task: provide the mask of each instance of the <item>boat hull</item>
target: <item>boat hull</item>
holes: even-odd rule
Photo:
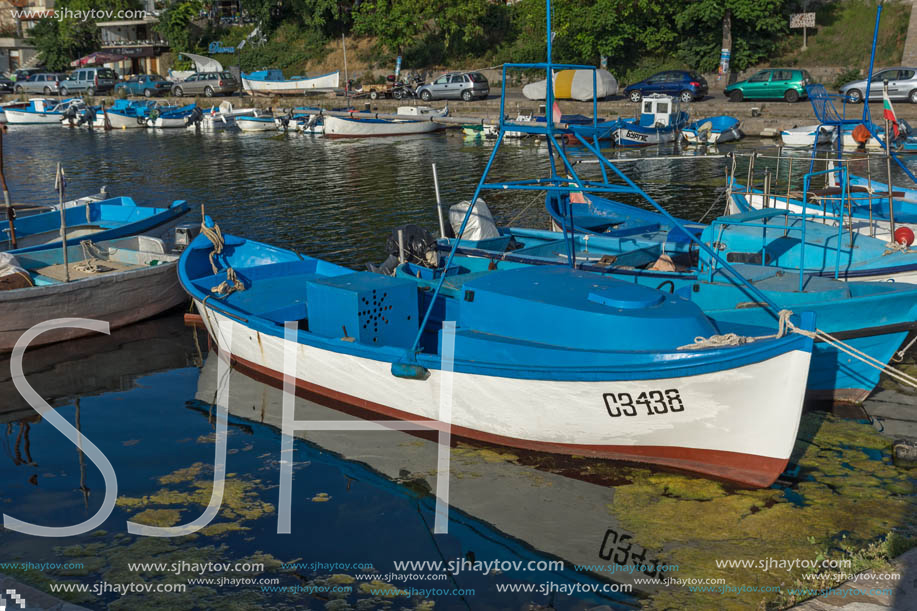
[[[784,470],[794,444],[801,411],[810,354],[801,350],[791,350],[752,364],[725,371],[690,376],[636,381],[562,381],[519,379],[455,372],[452,382],[452,431],[459,436],[525,449],[647,463],[688,470],[753,486],[769,486]],[[361,408],[402,420],[429,420],[436,428],[439,417],[439,394],[444,374],[433,369],[425,382],[392,376],[390,362],[338,353],[305,344],[291,343],[297,355],[295,386],[317,398]],[[195,299],[195,305],[218,349],[231,351],[233,361],[253,372],[282,381],[287,343],[283,338],[259,332]],[[664,423],[645,413],[632,418],[611,417],[616,406],[607,404],[606,393],[640,392],[648,387],[677,389],[687,407]],[[782,376],[783,383],[774,386],[772,376],[777,372],[794,380]],[[224,343],[227,336],[233,338],[231,348]],[[564,410],[551,410],[550,406],[564,406]]]
[[[816,130],[819,129],[817,125],[800,127],[783,130],[780,135],[783,145],[787,147],[804,148],[809,148],[815,145],[816,137]],[[817,144],[825,144],[833,141],[835,134],[834,127],[827,126],[818,131]]]
[[[0,318],[3,322],[0,332],[0,352],[9,352],[24,332],[35,325],[49,320],[66,317],[75,317],[106,321],[113,328],[124,326],[156,315],[184,303],[187,298],[179,283],[174,263],[121,272],[112,272],[95,277],[67,283],[5,291],[0,291]],[[29,344],[33,346],[48,344],[94,334],[94,331],[74,328],[65,328],[43,332]]]
[[[336,89],[339,85],[339,72],[332,73],[311,78],[275,81],[254,79],[246,76],[242,77],[243,91],[252,95],[270,96],[281,95],[296,95],[305,93],[310,91]]]
[[[396,136],[430,133],[444,129],[444,125],[427,120],[392,121],[379,119],[354,119],[324,116],[324,136],[332,138],[354,138]]]
[[[114,112],[100,113],[97,114],[92,127],[99,129],[103,129],[106,127],[105,122],[107,115],[108,123],[111,129],[138,129],[147,127],[146,118],[119,114]]]
[[[159,128],[185,128],[188,123],[188,117],[174,118],[169,118],[159,117],[154,120],[148,120],[146,124],[150,127]]]
[[[660,144],[674,141],[677,133],[676,129],[671,127],[660,129],[648,129],[638,126],[625,124],[619,127],[612,132],[612,136],[617,146],[642,146]]]
[[[32,112],[21,110],[8,109],[4,111],[6,118],[6,122],[11,125],[18,124],[45,124],[49,125],[59,123],[63,115],[59,112]]]
[[[277,126],[273,118],[265,118],[269,120],[262,120],[263,118],[241,117],[235,117],[235,124],[243,131],[277,131]]]

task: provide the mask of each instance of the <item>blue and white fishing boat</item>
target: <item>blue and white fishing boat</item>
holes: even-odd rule
[[[436,428],[449,427],[454,434],[522,448],[643,462],[689,470],[755,486],[769,486],[785,468],[795,442],[812,348],[811,337],[792,330],[812,331],[814,315],[782,313],[779,320],[793,325],[741,326],[707,317],[696,304],[663,291],[563,266],[496,267],[473,271],[456,264],[454,247],[446,261],[428,268],[402,263],[394,276],[353,270],[295,252],[222,233],[208,217],[203,232],[181,256],[178,275],[218,348],[245,368],[276,380],[287,379],[304,393],[404,420],[421,420]],[[487,177],[509,125],[501,118],[500,134],[471,202],[477,202],[482,188],[571,192],[570,183],[552,171],[552,178],[487,184]],[[521,129],[547,136],[547,145],[569,160],[557,145],[554,124],[526,125]],[[547,64],[503,65],[505,83],[507,69],[596,69],[552,64],[549,39]],[[469,204],[459,234],[473,217],[474,206]],[[736,341],[715,338],[734,331]]]
[[[86,106],[81,98],[71,98],[63,100],[57,100],[46,98],[32,98],[25,108],[6,107],[4,112],[7,123],[11,125],[22,124],[59,124],[65,112],[71,109],[78,110]]]
[[[157,107],[157,102],[150,100],[128,100],[117,99],[112,106],[96,113],[93,127],[101,129],[134,129],[147,127],[147,121],[153,109]]]
[[[235,124],[243,131],[277,131],[278,127],[276,123],[275,118],[272,114],[261,114],[257,115],[253,114],[252,115],[238,116],[235,117]]]
[[[254,95],[263,95],[267,96],[282,95],[300,95],[308,92],[329,91],[338,88],[340,72],[336,71],[314,77],[296,76],[289,79],[284,78],[281,69],[268,69],[246,73],[242,72],[242,91]]]
[[[575,221],[575,226],[589,225],[603,233],[575,235],[573,242],[576,268],[654,288],[663,288],[697,304],[709,316],[739,324],[767,325],[775,316],[739,282],[720,271],[696,266],[692,246],[681,228],[674,227],[659,214],[620,204],[618,215],[606,209],[599,225],[599,216]],[[782,309],[814,311],[820,328],[883,363],[888,363],[910,331],[917,330],[917,285],[898,282],[848,282],[824,276],[806,276],[800,289],[800,274],[770,266],[736,263],[732,267]],[[496,227],[484,205],[477,212],[474,226],[467,226],[457,251],[466,258],[461,265],[473,271],[495,266],[503,270],[516,265],[568,265],[570,258],[569,238],[559,232],[532,229]],[[881,371],[824,342],[815,343],[807,387],[810,398],[857,402],[863,401],[878,383]],[[705,237],[702,224],[685,224],[683,229]],[[424,253],[407,252],[410,261],[423,261],[433,258]],[[448,251],[455,240],[439,239],[438,251]],[[553,208],[567,210],[566,198],[553,198]],[[449,213],[454,225],[459,222],[463,209]],[[585,205],[574,204],[579,212]]]
[[[160,314],[183,303],[187,299],[179,284],[175,270],[179,254],[171,248],[173,244],[147,235],[98,242],[83,238],[68,245],[66,261],[62,248],[0,253],[0,353],[9,352],[23,333],[37,324],[62,317],[70,317],[105,321],[114,329]],[[41,345],[93,334],[93,330],[75,327],[67,327],[43,332],[31,341],[30,345]]]
[[[173,106],[159,107],[155,108],[151,111],[147,120],[147,126],[157,128],[183,128],[188,126],[194,122],[195,118],[202,114],[197,105],[192,103],[181,107]]]
[[[810,126],[796,126],[782,130],[780,135],[783,146],[793,148],[810,148],[818,144],[827,144],[833,142],[836,136],[837,132],[834,126],[808,125]]]
[[[100,241],[135,235],[165,228],[175,223],[190,210],[189,204],[182,200],[176,200],[167,208],[138,206],[131,197],[121,196],[102,200],[84,198],[81,205],[65,206],[66,236],[69,243],[77,243],[85,238]],[[0,249],[16,253],[28,252],[60,246],[61,213],[57,210],[14,219],[14,228],[17,248],[12,249],[12,236],[8,220],[0,221]]]
[[[709,118],[697,120],[687,125],[682,129],[682,135],[689,144],[715,144],[738,140],[743,136],[739,128],[741,122],[733,116],[715,116]]]
[[[644,97],[642,101],[642,111],[640,117],[635,119],[618,119],[615,126],[611,130],[611,135],[617,146],[631,146],[654,145],[674,141],[680,130],[688,124],[689,117],[687,112],[680,110],[680,100],[667,95],[653,94]]]

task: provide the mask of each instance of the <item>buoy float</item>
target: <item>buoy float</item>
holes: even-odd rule
[[[914,244],[915,234],[909,227],[903,226],[897,228],[894,233],[894,241],[908,247]]]

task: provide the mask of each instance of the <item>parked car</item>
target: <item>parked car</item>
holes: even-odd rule
[[[0,92],[12,92],[14,89],[14,82],[6,76],[0,75]]]
[[[151,97],[155,95],[165,95],[171,92],[174,83],[165,79],[159,75],[140,74],[132,76],[126,80],[117,83],[114,87],[114,93],[117,95],[142,95],[146,97]]]
[[[908,100],[912,103],[917,103],[917,68],[901,67],[882,69],[873,73],[870,89],[870,100],[882,100],[883,82],[888,80],[888,98]],[[846,97],[848,102],[855,103],[862,103],[865,96],[867,80],[863,79],[842,85],[839,92]]]
[[[60,82],[60,94],[64,96],[74,92],[84,92],[89,95],[94,95],[97,93],[103,93],[112,90],[119,77],[113,69],[105,68],[93,67],[79,69],[70,74],[66,79]]]
[[[37,73],[45,72],[46,70],[43,68],[38,67],[36,68],[18,69],[13,72],[11,76],[11,80],[15,82],[26,79],[30,76]]]
[[[639,103],[645,95],[657,94],[664,94],[678,97],[684,102],[690,102],[694,100],[700,100],[708,94],[708,82],[696,72],[687,70],[672,70],[657,73],[649,78],[630,85],[624,89],[623,93],[631,102]]]
[[[740,81],[726,87],[723,93],[733,102],[740,102],[746,99],[782,99],[791,103],[796,102],[806,97],[805,87],[813,82],[811,75],[805,69],[773,68],[759,71],[746,80]]]
[[[184,80],[174,84],[172,88],[172,94],[178,97],[188,94],[193,95],[203,94],[208,97],[216,95],[230,95],[239,89],[239,83],[229,71],[192,74]]]
[[[465,101],[470,101],[475,98],[485,99],[489,94],[489,85],[485,76],[478,72],[471,72],[465,73],[457,72],[442,75],[429,84],[423,85],[417,90],[417,94],[424,101],[430,101],[436,99],[461,99]]]
[[[17,80],[15,84],[15,93],[42,93],[46,95],[57,94],[59,91],[59,84],[67,75],[53,73],[38,73],[32,75],[25,79]]]

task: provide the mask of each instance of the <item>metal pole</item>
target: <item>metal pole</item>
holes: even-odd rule
[[[432,167],[433,175],[437,209],[440,232],[440,237],[446,238],[444,214],[441,201],[436,164],[433,162]]]
[[[882,4],[880,1],[877,6],[876,16],[872,44],[870,60],[865,91],[863,118],[864,123],[871,123],[871,118],[869,106],[870,89],[873,73],[874,63],[876,51],[877,37],[882,8]],[[844,134],[840,133],[837,137],[840,137]]]
[[[887,119],[885,120],[886,152],[887,191],[889,207],[890,235],[890,241],[894,242],[895,224],[893,206],[893,201],[891,163],[891,150],[889,144],[890,123]]]
[[[405,263],[404,248],[404,234],[403,229],[398,229],[397,231],[399,254],[399,263]]]
[[[56,183],[55,187],[59,195],[59,206],[61,218],[60,235],[62,244],[63,262],[65,273],[65,283],[70,281],[69,265],[67,248],[66,229],[66,210],[63,204],[64,182],[64,173],[59,161],[57,165]]]
[[[771,173],[770,169],[766,169],[765,172],[763,188],[763,204],[762,208],[764,209],[769,208],[770,198]]]
[[[0,184],[2,186],[5,210],[8,223],[10,249],[17,249],[17,244],[14,222],[15,214],[11,204],[9,193],[3,170],[3,148],[2,135],[7,129],[5,124],[0,127]]]
[[[347,102],[347,107],[350,108],[350,94],[348,72],[346,54],[346,47],[345,36],[342,31],[342,40],[343,58],[345,77],[345,95]]]

